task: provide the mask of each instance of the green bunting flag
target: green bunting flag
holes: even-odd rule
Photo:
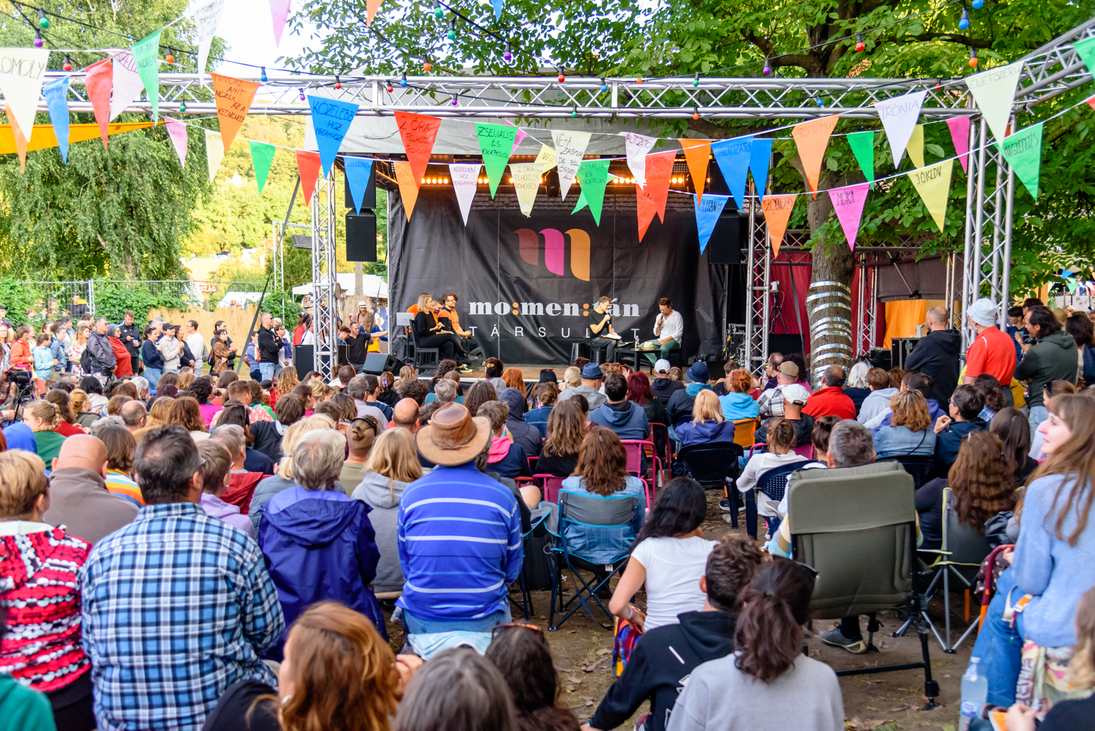
[[[1074,48],[1079,56],[1084,62],[1091,74],[1095,77],[1095,36],[1073,44]]]
[[[276,147],[272,145],[252,140],[249,143],[253,166],[255,172],[259,195],[262,194],[276,151]]]
[[[158,73],[159,61],[159,42],[162,29],[133,44],[132,55],[136,69],[152,108],[154,121],[158,121],[159,85]]]
[[[873,191],[875,178],[874,165],[874,132],[868,131],[850,133],[847,138],[852,151],[867,181],[871,183],[871,188]]]
[[[579,204],[575,211],[579,210],[583,201],[588,205],[597,225],[599,226],[606,186],[608,181],[610,160],[587,160],[582,162],[578,169],[576,176],[581,188],[581,194]]]
[[[501,180],[513,149],[517,131],[516,127],[508,125],[477,123],[476,129],[483,159],[483,163],[488,179],[492,200]]]
[[[1039,122],[1007,137],[997,145],[1003,156],[1035,200],[1037,201],[1039,189],[1041,160],[1042,154],[1042,131],[1043,123]]]

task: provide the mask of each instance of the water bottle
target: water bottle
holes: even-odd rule
[[[968,669],[962,679],[961,688],[961,705],[959,727],[959,731],[967,731],[972,719],[979,717],[980,712],[987,700],[988,682],[986,677],[978,674],[979,657],[971,657]]]

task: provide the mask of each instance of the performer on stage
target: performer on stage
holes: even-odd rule
[[[438,319],[447,330],[457,335],[461,340],[461,346],[476,362],[482,362],[486,358],[485,353],[471,332],[463,329],[460,325],[458,313],[456,307],[458,296],[451,292],[443,295],[438,301],[444,303],[438,313]]]
[[[672,300],[663,297],[659,301],[659,313],[654,328],[655,339],[644,342],[641,347],[646,350],[653,351],[645,354],[653,365],[659,359],[668,359],[668,355],[671,351],[680,350],[684,327],[682,314],[674,310]]]
[[[614,362],[614,347],[621,339],[612,327],[610,309],[611,300],[607,296],[602,296],[593,310],[588,316],[588,327],[592,335],[590,342],[591,349],[605,347],[605,362]]]
[[[440,358],[454,360],[461,364],[459,370],[463,372],[471,372],[466,363],[468,359],[467,355],[460,346],[460,340],[455,334],[444,330],[444,326],[438,321],[436,314],[440,307],[437,301],[427,294],[422,294],[417,303],[418,311],[414,319],[413,328],[417,346],[423,348],[438,348]]]

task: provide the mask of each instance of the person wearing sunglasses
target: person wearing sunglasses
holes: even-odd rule
[[[368,416],[354,418],[348,421],[340,421],[339,427],[346,435],[348,446],[348,454],[339,476],[339,482],[348,493],[352,493],[363,478],[366,470],[365,465],[373,448],[375,440],[380,435],[380,427],[375,417]]]

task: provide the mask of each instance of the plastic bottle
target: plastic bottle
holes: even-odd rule
[[[987,678],[978,674],[979,657],[971,657],[968,669],[962,679],[961,688],[961,705],[959,725],[959,731],[967,731],[972,720],[979,717],[981,710],[987,701],[988,683]]]

